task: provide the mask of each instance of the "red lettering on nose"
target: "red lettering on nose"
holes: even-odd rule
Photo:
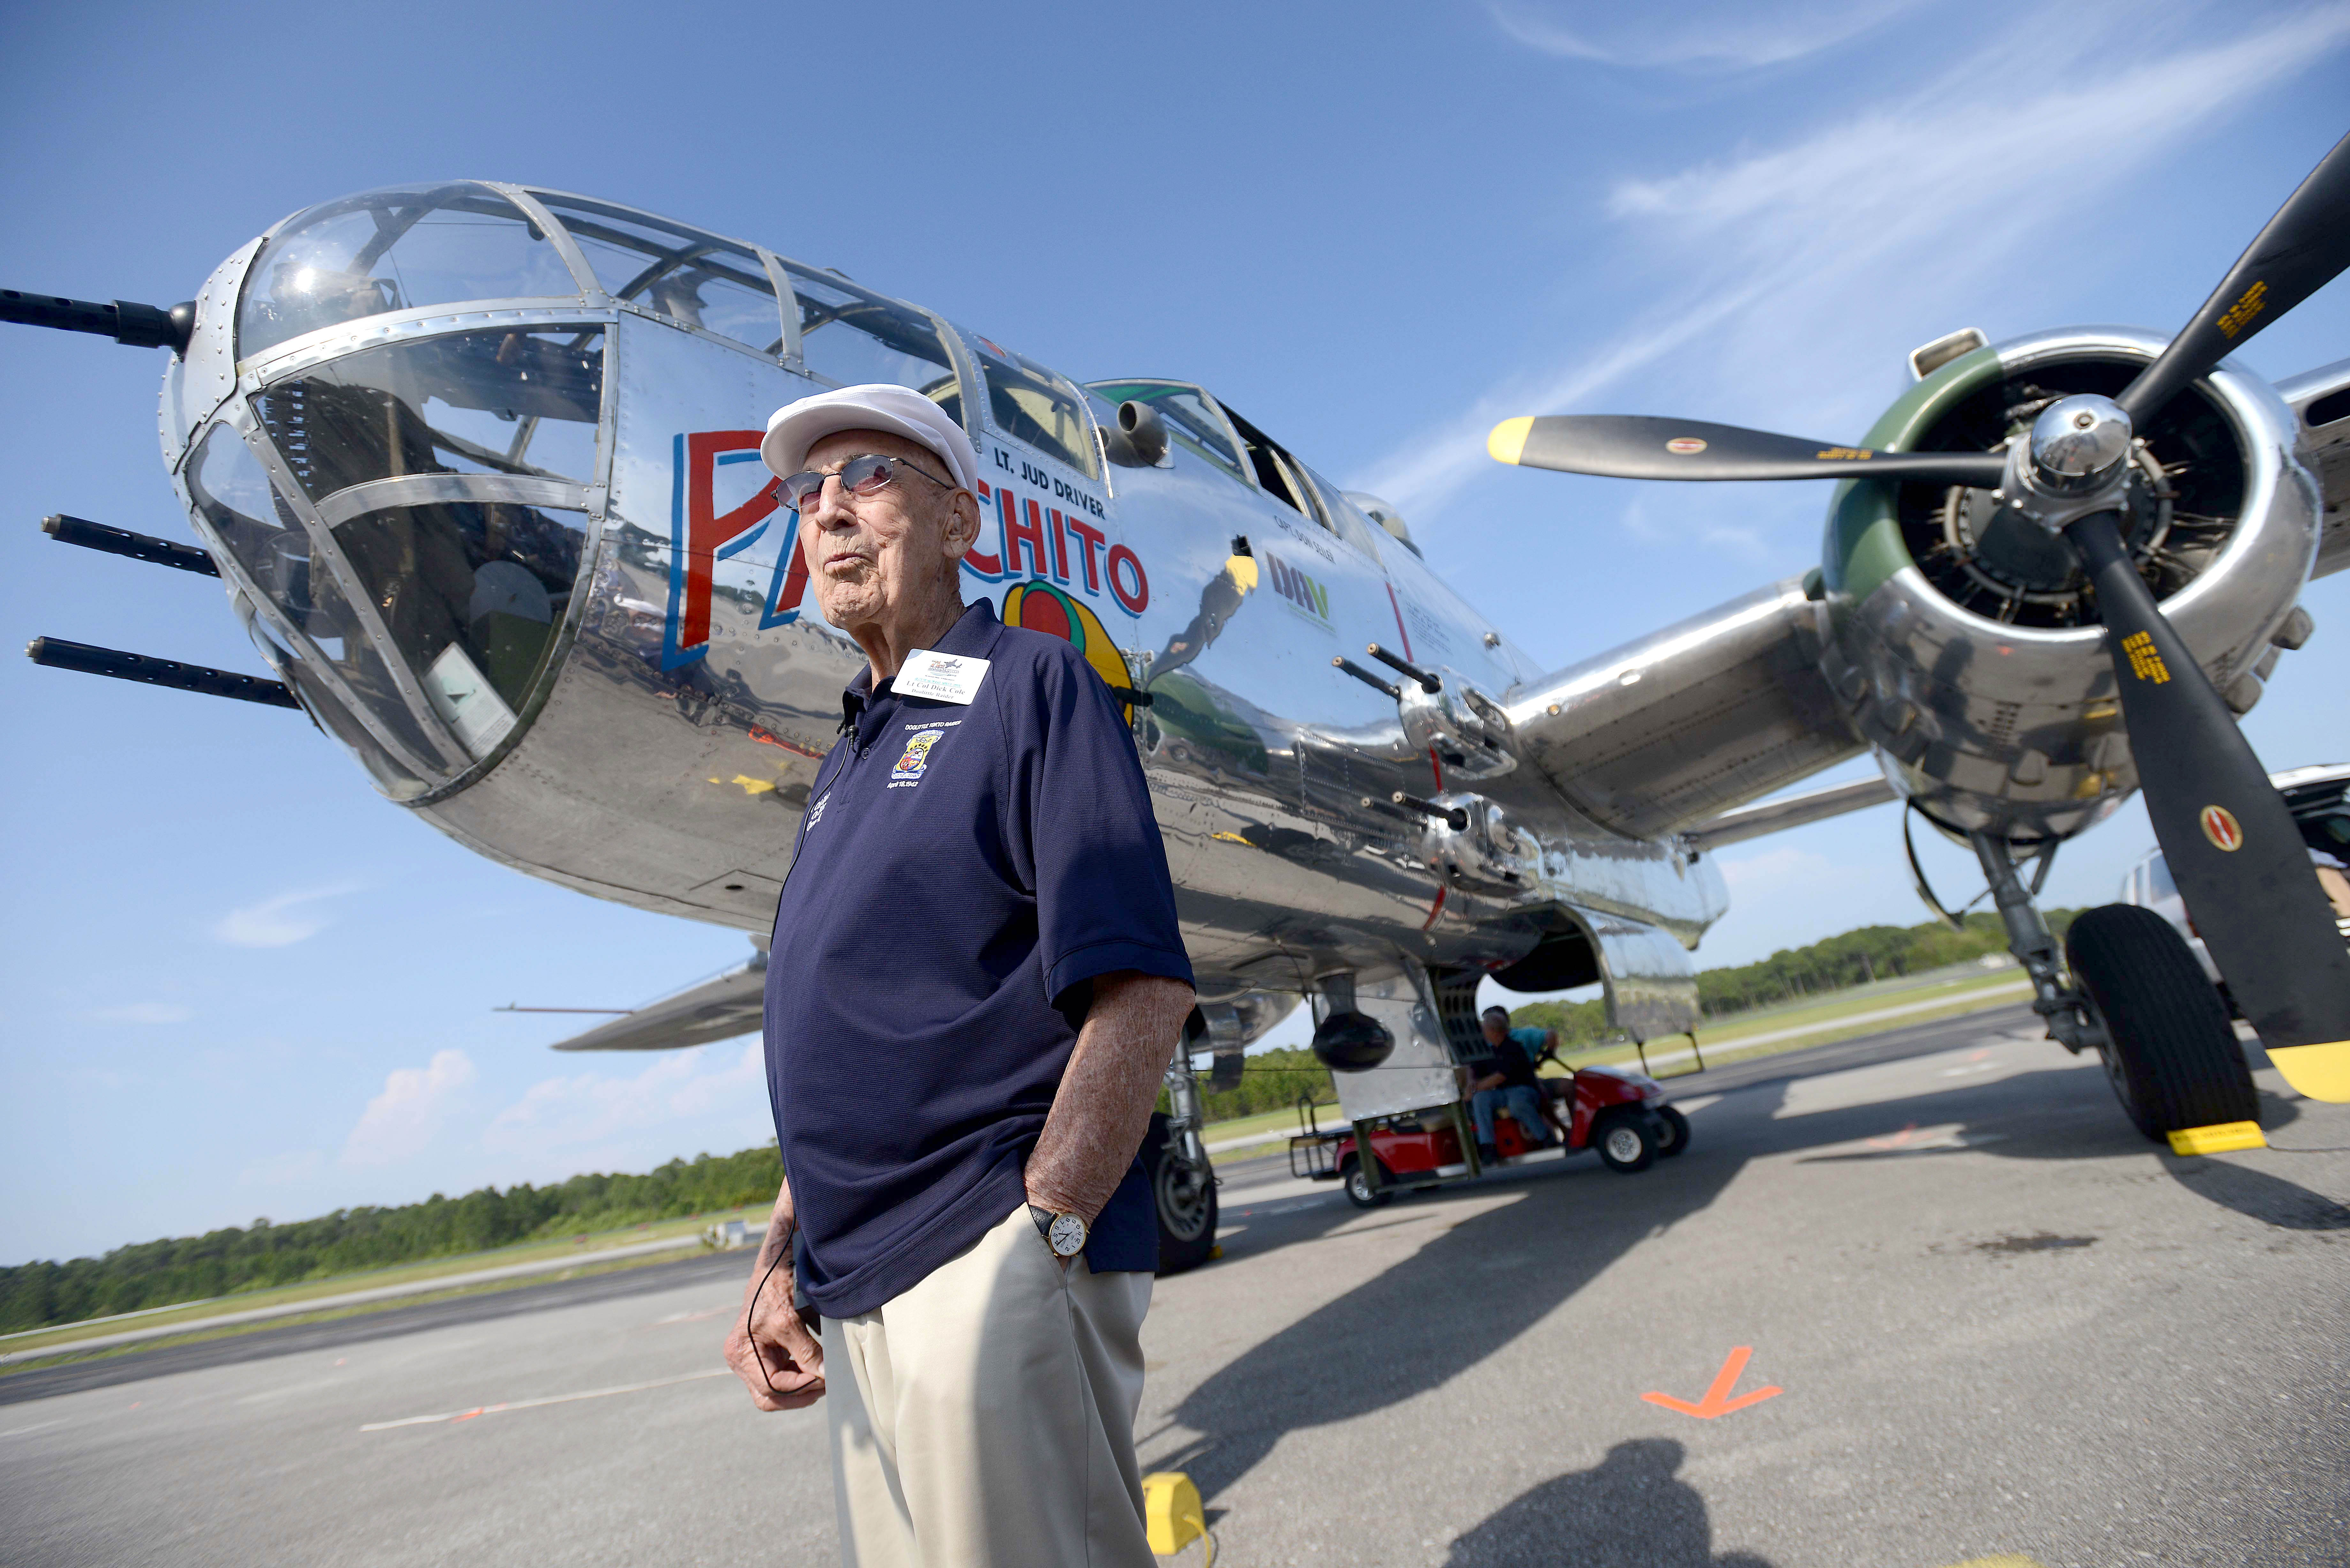
[[[1081,547],[1081,561],[1086,588],[1088,593],[1099,593],[1100,584],[1097,564],[1096,549],[1106,542],[1106,534],[1072,514],[1067,520],[1069,528],[1078,538]]]
[[[1000,556],[980,551],[975,539],[966,552],[965,560],[974,570],[990,576],[999,576],[1003,569]],[[992,498],[991,487],[983,480],[978,486],[979,498],[984,503]]]
[[[1005,528],[1004,567],[1009,574],[1021,572],[1021,545],[1026,545],[1030,573],[1038,576],[1049,575],[1045,558],[1044,517],[1038,503],[1033,499],[1025,501],[1025,524],[1014,521],[1020,510],[1007,491],[1003,493]]]
[[[780,481],[771,481],[745,503],[723,514],[714,514],[714,472],[719,453],[758,448],[764,432],[754,431],[691,432],[683,438],[685,479],[681,600],[679,604],[675,654],[687,655],[707,647],[711,634],[714,567],[720,551],[757,530],[780,506]]]
[[[1118,602],[1128,613],[1139,616],[1147,609],[1149,595],[1147,575],[1139,558],[1131,549],[1122,544],[1113,546],[1108,553],[1107,564],[1110,589]],[[1130,587],[1126,579],[1131,577]]]

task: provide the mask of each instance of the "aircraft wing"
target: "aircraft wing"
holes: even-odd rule
[[[1699,827],[1864,750],[1863,742],[1842,714],[1824,672],[1825,607],[1808,598],[1805,580],[1787,579],[1509,691],[1505,713],[1528,758],[1576,808],[1631,838],[1654,838]],[[1748,827],[1738,838],[1886,799],[1846,794],[1832,810]]]
[[[1687,829],[1683,836],[1696,848],[1708,850],[1894,801],[1900,797],[1890,783],[1880,776],[1805,792],[1731,810]]]
[[[2323,530],[2313,577],[2350,567],[2350,358],[2302,374],[2278,384],[2278,390],[2298,416],[2305,449],[2323,487]]]
[[[767,954],[755,951],[744,963],[556,1044],[552,1048],[563,1051],[670,1049],[707,1044],[752,1033],[761,1028]]]

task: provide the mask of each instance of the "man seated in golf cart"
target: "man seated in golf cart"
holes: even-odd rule
[[[1485,1074],[1471,1082],[1471,1109],[1481,1158],[1490,1162],[1498,1158],[1495,1141],[1494,1116],[1497,1110],[1507,1112],[1517,1123],[1530,1144],[1548,1147],[1565,1134],[1557,1126],[1535,1068],[1539,1061],[1555,1054],[1559,1044],[1555,1031],[1528,1027],[1512,1028],[1506,1010],[1495,1005],[1485,1010],[1480,1018],[1484,1037],[1492,1049]]]

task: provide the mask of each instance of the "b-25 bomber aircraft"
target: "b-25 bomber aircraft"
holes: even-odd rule
[[[159,413],[163,459],[203,550],[59,516],[57,537],[222,577],[274,680],[42,638],[39,661],[300,708],[355,756],[382,794],[491,858],[589,894],[766,936],[810,786],[863,654],[808,610],[795,524],[755,453],[769,412],[823,387],[889,380],[931,396],[971,436],[986,528],[962,569],[1008,622],[1068,639],[1127,704],[1166,845],[1200,995],[1149,1153],[1170,1267],[1206,1255],[1215,1221],[1192,1061],[1228,1081],[1244,1048],[1305,999],[1357,1126],[1458,1104],[1457,1067],[1482,1057],[1477,984],[1541,992],[1600,981],[1614,1022],[1640,1041],[1697,1029],[1692,949],[1728,904],[1715,847],[1887,800],[1975,849],[2054,1040],[2103,1056],[2126,1110],[2150,1137],[2256,1121],[2251,1085],[2220,1002],[2168,924],[2126,905],[2084,914],[2061,954],[2033,903],[2054,852],[2140,789],[2204,939],[2276,1062],[2304,1094],[2350,1099],[2350,963],[2288,817],[2233,724],[2279,654],[2308,637],[2303,584],[2350,562],[2350,360],[2273,386],[2220,357],[2350,264],[2350,152],[2337,146],[2176,339],[2113,327],[1941,339],[1910,357],[1917,382],[1853,449],[1678,421],[1513,420],[1491,441],[1506,462],[1638,478],[1836,478],[1821,566],[1561,670],[1544,671],[1432,572],[1393,507],[1337,487],[1203,386],[1150,376],[1079,384],[992,339],[829,270],[624,206],[523,184],[461,181],[374,191],[302,211],[240,249],[177,308],[0,294],[0,317],[172,348]],[[734,971],[561,1044],[580,1050],[693,1045],[756,1027],[764,951]],[[1762,798],[1866,751],[1884,777],[1772,801]]]

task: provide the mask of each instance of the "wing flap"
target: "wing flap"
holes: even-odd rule
[[[672,1049],[702,1044],[756,1032],[762,1025],[767,954],[757,951],[746,962],[722,974],[686,988],[604,1024],[555,1044],[552,1049],[567,1051]]]
[[[1804,595],[1802,580],[1789,578],[1510,691],[1507,716],[1525,756],[1578,808],[1610,828],[1634,837],[1652,838],[1711,819],[1860,753],[1864,745],[1843,717],[1820,667],[1820,607]]]

